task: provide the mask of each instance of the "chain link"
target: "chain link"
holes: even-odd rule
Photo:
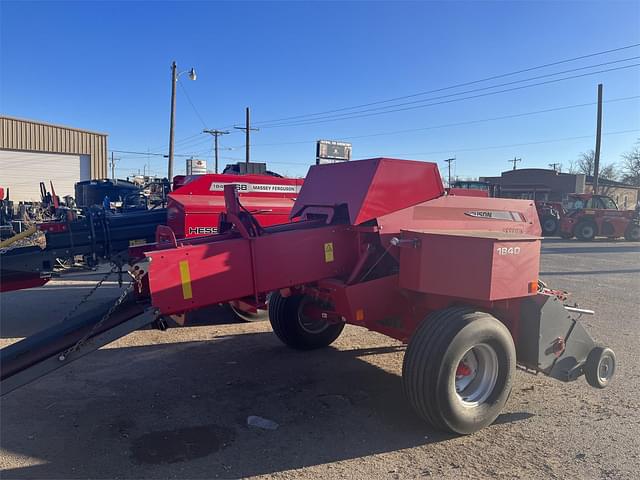
[[[64,323],[68,321],[82,305],[86,304],[90,298],[102,285],[109,277],[112,274],[117,272],[117,267],[113,266],[89,291],[84,296],[72,309],[68,312],[60,323]]]
[[[86,342],[110,317],[114,312],[123,302],[129,294],[129,293],[133,291],[133,282],[130,282],[122,292],[118,299],[114,302],[106,313],[102,317],[99,322],[95,323],[91,329],[71,347],[61,353],[58,358],[61,361],[65,361],[68,356],[82,347]],[[106,278],[100,281],[97,286],[92,289],[91,294],[95,291]],[[106,276],[116,272],[113,268]],[[86,300],[90,294],[82,300]]]

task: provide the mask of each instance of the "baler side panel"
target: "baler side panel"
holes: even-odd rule
[[[153,303],[164,314],[178,313],[245,297],[258,293],[265,293],[279,289],[313,282],[326,278],[334,278],[348,275],[357,260],[357,235],[346,226],[330,226],[320,228],[302,229],[269,234],[250,239],[237,238],[150,252],[149,284]]]
[[[443,232],[433,231],[423,232],[410,230],[402,232],[402,238],[409,241],[400,249],[400,286],[413,291],[481,301],[491,301],[528,296],[536,291],[539,270],[539,240],[535,237],[502,234],[492,235],[487,232]],[[532,284],[536,287],[532,292],[530,289]]]

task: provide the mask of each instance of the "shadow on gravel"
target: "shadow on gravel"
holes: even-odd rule
[[[619,274],[633,274],[640,273],[640,269],[620,269],[616,270],[601,270],[579,271],[569,271],[547,272],[540,272],[540,276],[553,276],[576,275],[596,275]]]
[[[371,363],[399,366],[403,346],[394,345],[348,350],[330,348],[309,352],[297,352],[281,345],[271,332],[213,337],[209,340],[100,350],[61,370],[2,398],[0,431],[4,453],[40,461],[39,465],[4,470],[1,478],[236,478],[273,473],[447,441],[453,437],[428,428],[412,411],[403,397],[399,376]],[[265,430],[247,426],[247,417],[255,414],[279,423],[278,430]],[[503,413],[495,424],[524,421],[533,415],[524,412]]]
[[[578,246],[556,247],[548,247],[543,245],[541,252],[543,254],[572,254],[595,253],[623,253],[640,252],[640,245],[634,245],[608,244],[608,246],[596,246],[582,247]]]

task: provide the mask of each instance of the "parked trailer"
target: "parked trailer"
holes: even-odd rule
[[[329,346],[341,333],[346,323],[367,328],[408,343],[401,378],[407,401],[423,419],[440,429],[460,434],[470,434],[492,423],[503,408],[513,384],[516,365],[566,382],[584,375],[593,387],[606,387],[615,373],[615,355],[611,349],[597,346],[576,318],[588,311],[562,305],[566,296],[539,283],[540,227],[533,201],[443,195],[444,190],[436,164],[380,158],[312,167],[291,212],[297,222],[264,227],[241,205],[236,184],[224,186],[226,212],[222,215],[219,235],[178,240],[169,227],[159,227],[155,245],[133,247],[130,256],[139,259],[131,266],[133,292],[121,296],[113,307],[101,317],[49,330],[0,350],[1,387],[4,394],[141,326],[151,324],[163,328],[186,312],[222,302],[237,300],[260,307],[270,291],[269,314],[274,333],[289,347],[306,350]]]

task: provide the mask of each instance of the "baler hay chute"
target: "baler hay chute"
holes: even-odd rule
[[[592,386],[606,387],[616,369],[613,351],[596,345],[575,317],[592,312],[563,305],[564,296],[539,282],[540,229],[535,206],[531,201],[445,195],[436,164],[381,158],[312,167],[291,212],[296,222],[264,227],[241,205],[235,185],[224,186],[226,212],[221,215],[219,235],[179,240],[168,227],[159,227],[156,244],[133,247],[129,256],[139,259],[131,266],[135,292],[93,323],[67,328],[63,339],[53,330],[1,350],[3,393],[70,361],[143,324],[154,323],[164,329],[168,319],[179,321],[183,313],[231,300],[253,308],[268,307],[273,331],[287,346],[303,350],[328,346],[338,337],[347,322],[408,342],[403,367],[403,386],[408,402],[424,420],[443,430],[467,434],[489,425],[498,416],[510,393],[517,365],[567,382],[584,374]]]

